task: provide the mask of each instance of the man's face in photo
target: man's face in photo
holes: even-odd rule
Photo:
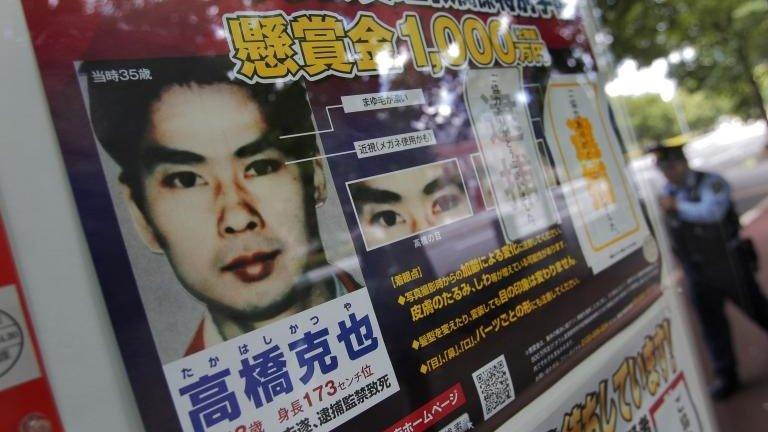
[[[142,237],[153,251],[166,253],[177,275],[188,291],[207,304],[246,316],[254,316],[285,299],[305,269],[310,243],[305,212],[305,191],[297,165],[286,164],[286,155],[265,139],[267,128],[262,110],[245,88],[230,84],[169,86],[151,106],[149,129],[142,150],[141,159],[145,206],[132,205],[132,214]]]
[[[470,215],[471,211],[459,172],[454,163],[448,164],[435,164],[402,171],[365,180],[355,185],[353,196],[363,234],[370,249],[428,229],[446,224]]]

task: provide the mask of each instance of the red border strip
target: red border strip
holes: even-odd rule
[[[423,431],[433,426],[442,419],[465,404],[466,400],[460,382],[451,387],[394,424],[383,432],[398,432],[402,431],[417,432]]]
[[[49,430],[56,432],[64,430],[54,399],[43,364],[38,344],[31,321],[29,312],[12,256],[9,242],[2,219],[0,217],[0,286],[13,286],[17,293],[35,354],[40,369],[41,377],[32,380],[15,386],[0,392],[0,430],[12,432],[18,431],[39,430],[32,428],[34,424],[46,423],[50,426]]]

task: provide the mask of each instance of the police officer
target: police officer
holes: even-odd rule
[[[739,237],[740,224],[732,202],[728,183],[720,175],[691,170],[681,147],[665,147],[658,144],[653,151],[656,155],[657,165],[667,180],[660,199],[660,205],[665,214],[674,252],[681,264],[687,279],[693,304],[701,323],[707,347],[713,361],[716,377],[710,388],[711,395],[717,399],[724,399],[738,389],[740,385],[728,322],[724,309],[724,301],[729,298],[752,319],[768,332],[768,304],[754,276],[757,264],[757,257],[750,241]]]

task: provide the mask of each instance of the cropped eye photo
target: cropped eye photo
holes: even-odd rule
[[[392,243],[410,236],[460,220],[473,215],[463,179],[456,160],[450,160],[402,170],[362,179],[347,183],[348,188],[364,240],[368,250]]]

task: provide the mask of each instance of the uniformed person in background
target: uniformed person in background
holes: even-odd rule
[[[683,267],[688,283],[692,301],[702,326],[707,347],[713,361],[716,378],[709,390],[715,399],[725,399],[740,387],[728,321],[724,309],[725,300],[729,299],[765,330],[768,331],[768,302],[762,293],[754,275],[757,265],[757,257],[751,242],[740,237],[740,223],[732,202],[730,186],[721,176],[713,173],[700,172],[690,169],[681,147],[665,147],[658,144],[654,149],[658,167],[667,181],[660,198],[660,205],[665,214],[674,252]]]

